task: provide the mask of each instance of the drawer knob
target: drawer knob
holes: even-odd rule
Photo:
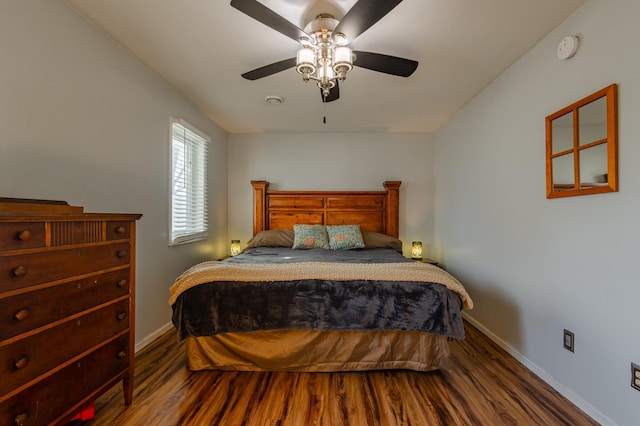
[[[22,321],[28,317],[29,313],[30,312],[26,309],[21,309],[14,314],[14,319],[19,320],[17,321]]]
[[[126,256],[127,255],[127,251],[125,250],[121,250],[116,253],[117,257],[121,258]]]
[[[118,358],[122,359],[126,357],[126,351],[122,350],[123,351],[118,352],[117,357],[118,355]]]
[[[27,241],[31,239],[32,235],[30,231],[29,230],[25,230],[21,232],[19,232],[17,236],[19,240],[23,241]]]
[[[14,417],[14,422],[15,426],[24,426],[26,423],[28,419],[28,413],[26,412],[24,412],[19,414]]]
[[[127,281],[126,279],[122,279],[117,282],[117,286],[121,288],[125,287],[127,285]]]
[[[14,276],[19,277],[21,277],[27,274],[27,270],[23,265],[16,267],[13,271]]]
[[[119,226],[115,228],[115,233],[120,234],[124,234],[126,232],[126,228],[123,226]]]
[[[29,359],[27,356],[23,356],[18,359],[15,360],[13,365],[15,370],[19,370],[25,368],[29,363]]]
[[[124,320],[127,316],[126,312],[122,312],[117,314],[117,319],[120,320]]]

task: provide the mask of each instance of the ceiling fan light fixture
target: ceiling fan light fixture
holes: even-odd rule
[[[313,46],[314,41],[310,38],[305,36],[300,38],[299,41],[304,47],[309,47]]]
[[[264,24],[285,36],[300,43],[300,47],[295,58],[291,58],[270,64],[241,75],[248,80],[255,80],[295,67],[305,82],[312,80],[320,87],[324,102],[330,102],[339,98],[339,82],[344,81],[348,73],[356,66],[391,75],[406,77],[410,76],[418,66],[418,61],[376,53],[359,51],[355,52],[348,47],[350,43],[383,18],[403,0],[355,0],[355,4],[338,20],[328,13],[319,14],[307,24],[303,30],[266,6],[259,0],[232,0],[230,5],[246,15]]]
[[[328,96],[331,89],[335,87],[337,77],[333,69],[329,60],[322,60],[320,66],[317,70],[317,84],[320,89],[322,89],[324,96]]]
[[[316,71],[316,55],[314,50],[310,47],[303,47],[298,50],[296,58],[296,71],[302,75],[305,82],[309,80]]]
[[[349,44],[349,41],[345,34],[338,32],[332,35],[334,42],[336,46],[345,46]]]
[[[301,48],[297,51],[296,62],[296,71],[302,75],[304,81],[314,80],[320,88],[324,96],[328,96],[330,90],[336,86],[336,81],[344,81],[348,72],[353,69],[353,52],[348,46],[348,38],[342,33],[333,33],[338,21],[330,15],[318,15],[316,19],[309,23],[305,30],[312,38],[300,38]]]
[[[322,65],[317,69],[317,76],[319,81],[328,83],[328,82],[336,79],[336,75],[331,65],[328,61],[320,64]]]
[[[346,73],[352,70],[353,66],[353,56],[352,52],[350,48],[346,46],[337,46],[334,50],[334,60],[333,69],[336,73],[340,81],[346,80]]]

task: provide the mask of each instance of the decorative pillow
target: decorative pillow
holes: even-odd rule
[[[262,231],[255,235],[247,244],[247,248],[258,247],[285,247],[292,248],[294,241],[294,231],[286,229],[282,229],[280,230],[268,230]]]
[[[326,228],[324,225],[310,225],[294,224],[294,236],[293,249],[306,249],[319,248],[328,249],[329,246]]]
[[[363,238],[360,228],[360,225],[337,225],[333,226],[326,226],[327,233],[329,238],[329,245],[332,250],[346,250],[351,249],[364,248],[365,244]]]
[[[386,235],[381,233],[364,231],[363,234],[364,243],[366,248],[390,248],[401,253],[402,253],[402,241],[394,237]]]

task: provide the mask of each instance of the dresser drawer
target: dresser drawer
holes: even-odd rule
[[[111,244],[60,250],[53,250],[46,253],[37,253],[7,257],[0,256],[0,292],[8,291],[97,271],[105,269],[129,264],[130,258],[130,243]]]
[[[36,222],[32,223],[26,222],[22,222],[14,223],[9,222],[5,223],[0,223],[0,251],[14,250],[34,248],[44,247],[46,242],[45,226],[44,222]]]
[[[127,221],[107,221],[106,224],[106,239],[110,241],[112,240],[125,239],[130,238],[131,234],[131,222]]]
[[[72,415],[74,410],[82,408],[79,404],[90,402],[88,398],[90,393],[108,383],[113,384],[127,372],[129,357],[129,344],[127,336],[123,336],[97,350],[19,393],[4,401],[0,400],[0,425],[16,425],[33,426],[46,425],[57,420],[62,422],[61,415]]]
[[[125,299],[107,306],[101,309],[63,323],[51,328],[4,346],[0,346],[0,396],[4,395],[23,384],[34,379],[60,364],[88,350],[123,331],[129,327],[129,300]]]
[[[130,270],[127,268],[122,270],[99,275],[76,281],[0,299],[0,336],[6,339],[88,309],[117,298],[128,295],[130,290]]]

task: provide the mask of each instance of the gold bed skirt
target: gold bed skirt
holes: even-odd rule
[[[282,371],[315,372],[357,371],[392,369],[408,369],[418,371],[429,371],[439,369],[450,370],[450,353],[446,336],[410,331],[323,331],[301,330],[272,330],[237,333],[227,333],[205,337],[190,337],[186,339],[187,360],[189,369],[194,370],[210,369],[244,371]]]

